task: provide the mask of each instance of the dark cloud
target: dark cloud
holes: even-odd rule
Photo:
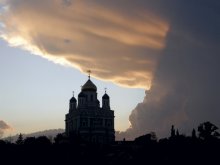
[[[172,25],[169,34],[168,34],[166,47],[162,53],[158,67],[154,77],[153,85],[150,91],[147,91],[143,102],[137,105],[130,115],[131,128],[129,130],[120,136],[129,136],[132,138],[145,132],[156,131],[160,137],[168,135],[172,124],[176,125],[184,133],[189,133],[193,127],[197,127],[200,123],[208,120],[220,126],[220,121],[218,116],[220,116],[220,90],[219,86],[220,82],[220,75],[219,73],[220,67],[219,63],[220,59],[220,49],[218,45],[220,44],[220,23],[219,19],[220,9],[218,1],[196,1],[185,2],[185,1],[176,4],[169,15],[173,15],[170,19]]]
[[[62,1],[64,5],[68,5],[66,6],[72,5],[72,0],[64,0]]]
[[[3,136],[5,131],[9,129],[11,129],[11,128],[7,123],[2,120],[0,120],[0,138]]]

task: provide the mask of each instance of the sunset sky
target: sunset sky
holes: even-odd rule
[[[220,127],[220,87],[220,64],[220,2],[216,0],[178,0],[135,0],[114,0],[110,1],[100,0],[0,0],[0,76],[0,136],[21,133],[27,133],[49,129],[64,128],[64,116],[68,111],[68,101],[71,97],[73,90],[77,96],[81,87],[87,80],[86,70],[92,70],[92,80],[98,88],[98,94],[100,101],[106,86],[111,99],[111,106],[115,111],[115,129],[122,132],[116,136],[131,138],[148,132],[155,131],[159,137],[168,135],[172,123],[183,133],[188,133],[200,123],[208,120]]]

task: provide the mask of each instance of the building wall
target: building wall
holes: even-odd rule
[[[114,128],[114,111],[105,109],[99,108],[95,110],[87,108],[83,109],[76,108],[74,111],[70,111],[66,116],[66,133],[69,137],[70,134],[76,134],[80,136],[83,140],[91,142],[100,143],[107,143],[112,142],[115,140],[114,133],[115,133]]]

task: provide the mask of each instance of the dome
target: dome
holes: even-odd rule
[[[77,102],[76,98],[74,96],[70,99],[70,103]]]
[[[80,92],[78,96],[79,97],[85,97],[85,94],[82,92]]]
[[[109,98],[108,94],[105,93],[102,98],[105,99],[109,99]]]
[[[89,79],[82,87],[82,91],[97,91],[97,88],[93,82]]]

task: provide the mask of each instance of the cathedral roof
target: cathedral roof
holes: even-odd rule
[[[82,91],[97,91],[97,88],[93,82],[89,79],[82,87]]]

